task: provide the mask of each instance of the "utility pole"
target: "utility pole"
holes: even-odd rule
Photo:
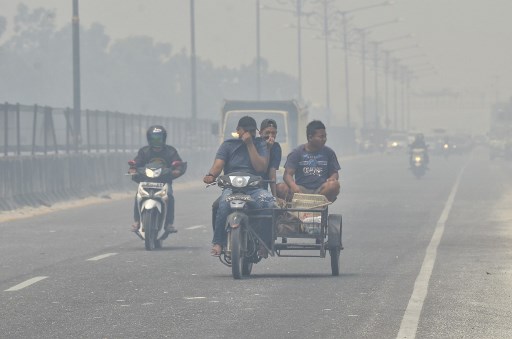
[[[72,33],[72,42],[73,82],[73,123],[75,152],[78,152],[79,146],[81,142],[81,101],[80,78],[80,54],[79,31],[79,5],[78,0],[73,0]]]
[[[191,36],[191,71],[191,109],[192,119],[195,121],[197,118],[197,99],[196,76],[196,61],[195,38],[195,11],[194,0],[190,0],[190,22],[191,28],[190,26]]]

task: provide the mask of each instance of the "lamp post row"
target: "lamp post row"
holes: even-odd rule
[[[80,142],[80,122],[81,118],[80,77],[79,22],[79,0],[73,0],[72,28],[73,36],[73,107],[74,117],[73,121],[74,135],[74,141],[77,149]],[[349,72],[349,61],[348,54],[349,48],[348,39],[347,14],[354,12],[391,4],[390,0],[385,2],[344,11],[336,11],[341,17],[343,46],[345,53],[344,64],[345,80],[346,121],[347,127],[351,128]],[[191,111],[193,120],[197,119],[197,102],[195,32],[195,0],[190,0],[191,67]],[[325,41],[325,58],[326,108],[330,114],[329,44],[330,26],[329,17],[329,0],[323,0],[323,30]],[[298,98],[302,100],[302,39],[301,35],[303,10],[303,0],[296,0],[297,32],[297,54]],[[366,34],[368,29],[378,26],[395,22],[396,21],[377,24],[359,30],[361,35],[362,55],[362,110],[363,126],[366,126],[366,42]],[[261,7],[260,0],[256,0],[256,85],[257,89],[256,94],[257,99],[261,100],[261,86],[260,11]],[[389,128],[388,83],[389,63],[389,51],[385,52],[385,122],[386,128]],[[379,124],[378,99],[378,77],[377,73],[378,63],[378,43],[374,43],[375,47],[374,59],[375,75],[375,110],[376,128]],[[410,87],[410,78],[407,78],[407,84],[402,91],[403,97]],[[395,113],[397,109],[397,91],[395,82]],[[394,128],[397,129],[397,120],[395,115],[394,119]],[[395,71],[395,81],[397,78],[397,72]]]

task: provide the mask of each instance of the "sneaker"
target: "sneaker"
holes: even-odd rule
[[[131,225],[131,229],[129,229],[133,232],[137,232],[139,230],[140,226],[140,222],[135,222]]]
[[[178,232],[176,228],[171,224],[169,224],[165,226],[164,230],[169,233],[176,233]]]

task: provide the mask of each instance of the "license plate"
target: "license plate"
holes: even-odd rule
[[[162,183],[144,182],[142,182],[141,185],[144,188],[164,188],[162,187],[166,184]]]
[[[251,196],[243,194],[232,194],[234,195],[229,195],[226,199],[226,201],[238,200],[249,201],[251,200]]]

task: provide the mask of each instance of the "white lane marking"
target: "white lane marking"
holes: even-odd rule
[[[40,277],[35,277],[27,280],[10,288],[6,290],[5,291],[5,292],[16,291],[20,290],[33,284],[44,279],[49,278],[46,276],[38,276]]]
[[[453,186],[442,213],[437,223],[434,233],[426,250],[426,254],[419,273],[415,282],[413,291],[403,318],[401,324],[397,337],[401,339],[404,338],[411,339],[415,338],[422,309],[428,290],[429,282],[435,262],[437,254],[437,250],[444,231],[445,225],[453,204],[463,172],[466,167],[466,164],[459,173]]]
[[[186,297],[183,299],[189,300],[204,299],[206,299],[206,297]]]
[[[102,255],[101,255],[91,258],[90,258],[85,261],[96,261],[112,256],[119,254],[117,253],[107,253]]]
[[[202,228],[205,226],[203,225],[195,225],[197,226],[192,226],[185,229],[187,230],[191,230],[195,229]]]

